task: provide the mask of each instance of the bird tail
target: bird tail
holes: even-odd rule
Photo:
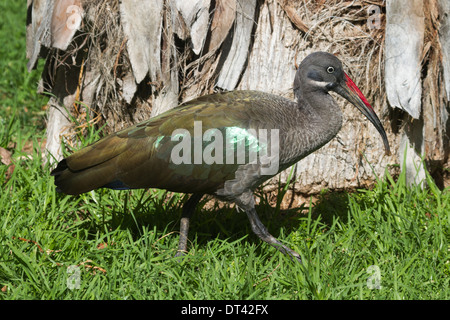
[[[114,189],[129,189],[127,186],[117,179],[117,158],[124,150],[125,146],[116,135],[111,136],[101,140],[96,143],[81,150],[60,161],[55,169],[50,174],[55,177],[55,184],[57,187],[57,191],[72,195],[76,195],[96,189],[104,187]]]

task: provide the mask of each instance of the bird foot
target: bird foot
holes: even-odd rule
[[[186,256],[186,252],[184,251],[180,251],[181,250],[177,251],[177,252],[174,257],[176,259],[178,263],[181,263],[184,259]]]
[[[277,247],[283,254],[288,255],[291,259],[292,261],[296,261],[300,263],[302,263],[302,261],[300,256],[298,253],[284,245],[280,246],[282,247]]]

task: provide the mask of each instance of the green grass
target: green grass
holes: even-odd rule
[[[450,192],[437,189],[429,177],[427,189],[406,186],[403,173],[395,180],[387,174],[372,190],[360,190],[350,194],[324,192],[310,211],[304,207],[288,210],[270,207],[263,193],[257,210],[271,233],[303,255],[304,265],[297,264],[253,235],[245,215],[227,207],[198,210],[192,222],[188,256],[181,262],[173,258],[177,247],[179,222],[184,196],[157,190],[114,191],[101,190],[74,197],[57,194],[47,166],[43,166],[39,141],[44,135],[42,107],[46,100],[34,94],[40,72],[27,73],[25,55],[25,5],[19,1],[0,4],[6,20],[1,19],[1,67],[5,72],[0,84],[0,146],[11,151],[15,167],[10,178],[5,177],[7,166],[0,164],[0,299],[444,299],[450,299]],[[32,152],[23,151],[24,146],[33,144]],[[378,278],[369,270],[379,270]]]

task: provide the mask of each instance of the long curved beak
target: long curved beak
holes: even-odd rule
[[[385,153],[390,156],[390,149],[389,144],[386,133],[378,117],[369,103],[360,90],[347,74],[345,74],[345,80],[343,81],[333,89],[334,91],[342,96],[358,108],[369,120],[375,127],[381,135],[385,148]]]

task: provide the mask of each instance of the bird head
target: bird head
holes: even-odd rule
[[[379,132],[383,140],[386,154],[390,155],[390,148],[386,133],[377,115],[368,101],[356,85],[344,71],[341,61],[333,55],[325,52],[317,52],[309,55],[303,60],[298,69],[294,82],[294,92],[297,99],[303,94],[312,93],[315,91],[324,92],[334,91],[349,101],[366,116]]]

